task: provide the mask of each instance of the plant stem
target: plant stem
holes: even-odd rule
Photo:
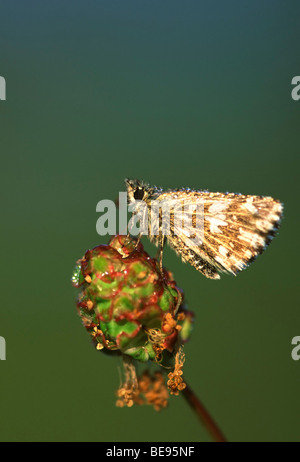
[[[228,442],[220,429],[209,413],[189,386],[187,385],[185,389],[182,392],[184,397],[191,407],[196,413],[199,419],[205,427],[208,432],[212,438],[216,442]]]

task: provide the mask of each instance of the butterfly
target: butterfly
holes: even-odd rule
[[[128,202],[142,223],[139,239],[144,233],[159,247],[161,269],[163,249],[166,239],[169,244],[181,257],[184,262],[188,262],[207,278],[214,279],[220,279],[220,273],[224,273],[236,275],[245,268],[261,254],[270,243],[278,230],[282,216],[283,206],[280,201],[270,197],[229,193],[214,193],[204,190],[197,191],[186,188],[171,190],[165,190],[148,185],[142,181],[125,179]]]

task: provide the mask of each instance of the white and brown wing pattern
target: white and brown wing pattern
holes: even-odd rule
[[[149,210],[153,208],[154,203],[171,213],[157,214],[155,219],[151,218],[149,230],[149,238],[157,243],[162,248],[162,236],[166,237],[171,247],[182,257],[183,261],[188,262],[208,278],[219,279],[222,272],[235,275],[249,265],[268,246],[279,227],[282,215],[283,207],[279,201],[269,197],[247,195],[228,193],[211,193],[207,191],[196,191],[188,189],[164,190],[146,184],[138,180],[126,180],[129,204],[139,200],[145,202]],[[171,232],[165,233],[161,225],[164,221],[163,215],[167,216],[165,223]],[[159,229],[160,236],[153,232],[153,228]]]
[[[189,213],[189,204],[203,204],[203,227],[201,231],[200,243],[197,247],[190,238],[197,232],[194,227],[189,231],[175,228],[173,233],[167,237],[169,243],[184,261],[188,262],[207,277],[213,279],[220,279],[219,272],[231,273],[235,275],[240,271],[246,268],[268,245],[275,235],[280,223],[283,208],[280,202],[270,197],[202,192],[185,190],[164,193],[170,195],[176,195],[178,200],[184,200],[185,206],[185,213]]]

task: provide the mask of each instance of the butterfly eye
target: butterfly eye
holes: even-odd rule
[[[142,188],[138,188],[134,193],[134,198],[137,200],[142,200],[144,196],[144,190]]]

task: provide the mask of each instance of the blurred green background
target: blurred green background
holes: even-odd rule
[[[119,385],[118,361],[95,351],[77,315],[75,305],[76,291],[71,287],[70,278],[75,261],[89,248],[109,240],[96,234],[96,203],[102,199],[115,199],[124,188],[124,177],[139,178],[165,188],[188,186],[192,188],[271,195],[285,203],[285,218],[279,235],[256,263],[236,278],[225,276],[219,282],[208,280],[180,260],[169,248],[164,253],[164,265],[173,271],[178,285],[184,289],[189,308],[197,314],[193,336],[186,348],[186,378],[218,422],[230,441],[299,441],[300,387],[300,363],[291,359],[291,339],[300,333],[298,264],[299,254],[299,125],[300,103],[291,99],[291,79],[299,73],[299,0],[205,1],[145,1],[129,0],[101,1],[29,1],[0,2],[0,73],[7,82],[7,101],[0,101],[1,203],[1,242],[2,246],[0,333],[7,341],[7,360],[0,363],[0,441],[209,441],[208,436],[182,398],[172,398],[168,409],[159,413],[149,407],[115,408],[115,391]],[[156,249],[145,241],[146,248],[153,256]]]

